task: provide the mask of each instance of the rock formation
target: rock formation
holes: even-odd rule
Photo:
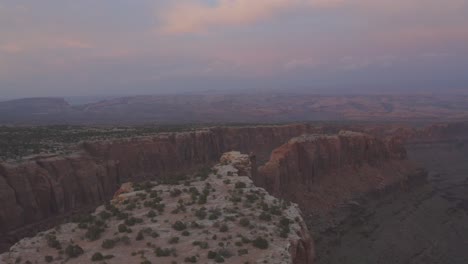
[[[305,135],[291,139],[288,143],[274,150],[269,161],[264,166],[260,167],[255,182],[258,186],[263,186],[274,195],[299,203],[305,211],[326,211],[339,204],[358,196],[385,189],[394,185],[403,184],[416,174],[420,173],[414,165],[406,159],[406,153],[401,142],[395,139],[381,140],[369,135],[356,132],[343,131],[336,135]]]
[[[81,217],[77,223],[70,223],[62,225],[31,238],[23,239],[11,248],[9,252],[0,255],[0,262],[6,264],[31,261],[38,263],[88,263],[104,260],[109,263],[234,263],[312,264],[314,256],[313,243],[297,205],[270,196],[264,189],[256,187],[248,175],[241,173],[250,171],[250,157],[236,152],[230,152],[222,156],[221,163],[213,167],[212,171],[206,176],[184,181],[175,185],[167,185],[150,182],[140,185],[125,184],[109,205],[98,207],[94,214]]]
[[[202,166],[207,166],[217,161],[223,152],[237,150],[247,153],[254,152],[259,157],[265,157],[276,147],[286,142],[289,138],[309,132],[319,132],[323,128],[306,125],[289,125],[287,126],[269,126],[230,128],[215,128],[192,132],[176,133],[166,133],[157,136],[83,143],[80,151],[69,156],[41,157],[14,164],[8,163],[0,164],[0,223],[0,232],[5,232],[55,216],[96,205],[110,199],[120,183],[126,181],[169,177]]]

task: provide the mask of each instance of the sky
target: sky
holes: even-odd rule
[[[0,98],[47,96],[119,95],[193,92],[237,92],[274,89],[348,93],[362,93],[468,91],[468,0],[209,0],[0,0]]]

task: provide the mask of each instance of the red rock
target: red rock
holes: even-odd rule
[[[341,132],[337,135],[332,136],[316,135],[307,135],[292,139],[287,143],[273,151],[270,160],[263,166],[259,168],[258,177],[254,180],[258,185],[263,186],[273,194],[298,203],[306,211],[326,211],[356,196],[362,195],[389,187],[407,181],[417,170],[416,166],[406,159],[406,153],[400,141],[394,140],[383,141],[367,134],[352,132]]]

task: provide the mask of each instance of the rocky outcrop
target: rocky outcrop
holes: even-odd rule
[[[100,203],[114,193],[117,187],[119,177],[116,163],[112,161],[100,161],[81,155],[74,155],[66,157],[55,157],[29,161],[19,165],[4,164],[0,166],[0,193],[2,206],[0,210],[0,231],[3,232],[53,216],[69,212],[75,209]]]
[[[406,153],[401,141],[393,139],[384,141],[362,133],[343,131],[336,135],[329,136],[325,135],[305,135],[292,139],[287,143],[273,151],[270,160],[263,166],[259,168],[258,175],[255,180],[256,184],[263,186],[273,194],[298,203],[307,211],[326,211],[354,197],[381,190],[397,184],[404,184],[413,174],[418,173],[417,168],[410,162],[406,160]]]
[[[132,263],[258,263],[285,264],[313,264],[314,252],[314,245],[300,211],[297,205],[272,197],[263,189],[255,186],[247,173],[251,165],[249,157],[238,152],[229,152],[222,156],[221,163],[216,165],[206,177],[197,177],[180,184],[166,185],[155,182],[145,182],[144,186],[136,184],[124,184],[121,190],[109,204],[97,208],[95,212],[87,217],[81,217],[78,223],[69,223],[58,226],[34,237],[22,239],[7,252],[0,254],[0,263],[16,263],[19,258],[22,263],[33,261],[37,263],[89,263],[105,259],[107,263],[123,264]],[[261,219],[261,214],[269,217]]]
[[[263,159],[276,147],[284,143],[290,138],[305,133],[320,132],[324,128],[298,124],[300,125],[227,128],[214,128],[191,132],[177,133],[165,133],[156,136],[83,143],[79,152],[68,156],[40,157],[17,164],[0,164],[0,220],[0,232],[5,232],[55,216],[98,204],[111,198],[121,182],[130,180],[155,179],[172,176],[202,166],[207,166],[217,161],[223,152],[237,150],[247,153],[254,152],[259,159]]]

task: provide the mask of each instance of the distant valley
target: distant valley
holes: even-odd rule
[[[91,99],[78,100],[70,103],[63,98],[29,98],[6,101],[0,101],[0,124],[132,124],[155,123],[167,124],[196,123],[234,123],[238,122],[249,123],[269,123],[303,121],[349,120],[358,121],[459,121],[468,119],[468,95],[322,95],[277,93],[273,94],[261,93],[252,94],[196,94],[132,96],[112,98],[90,103]]]

